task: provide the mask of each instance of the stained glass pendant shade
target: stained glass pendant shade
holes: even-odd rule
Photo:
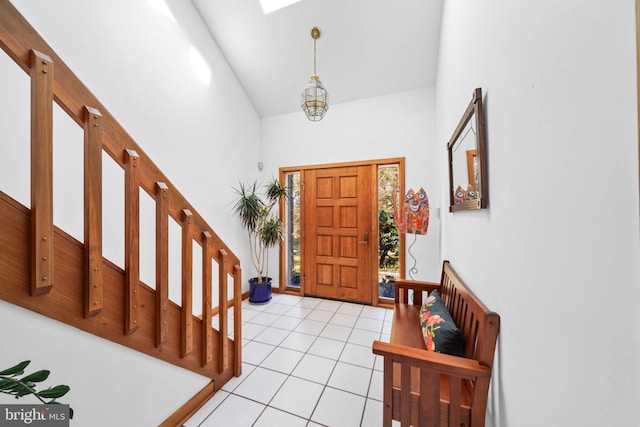
[[[301,95],[301,107],[310,121],[317,121],[322,120],[329,107],[328,100],[328,93],[319,78],[316,72],[316,41],[320,36],[320,30],[315,26],[311,31],[311,36],[314,40],[314,72],[310,79],[309,83],[305,87]]]

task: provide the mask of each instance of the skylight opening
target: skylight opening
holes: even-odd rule
[[[191,46],[190,53],[190,61],[193,68],[196,74],[204,84],[208,85],[210,84],[211,76],[211,72],[210,68],[205,60],[198,50],[193,46]]]
[[[268,14],[301,1],[302,0],[260,0],[261,5],[264,13]]]
[[[177,24],[177,22],[174,16],[164,0],[148,0],[149,4],[155,9],[163,15],[173,22]]]

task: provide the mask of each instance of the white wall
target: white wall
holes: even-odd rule
[[[152,7],[150,1],[78,1],[10,0],[81,80],[97,97],[239,257],[245,252],[246,239],[238,223],[229,219],[233,194],[231,187],[240,179],[251,178],[258,174],[256,168],[245,169],[245,164],[257,164],[261,121],[191,3],[178,0],[168,1],[176,23]],[[21,342],[15,347],[2,346],[2,361],[29,357],[39,366],[54,365],[57,378],[69,384],[73,391],[68,400],[76,410],[79,425],[155,425],[175,410],[209,381],[162,362],[152,361],[127,349],[94,339],[89,343],[83,332],[58,326],[50,335],[60,338],[41,344],[45,333],[36,316],[17,314],[18,308],[2,306],[0,323],[19,325],[11,330],[0,328],[2,342]],[[0,189],[29,207],[29,79],[0,51],[0,87],[4,100],[13,99],[10,104],[0,103]],[[56,106],[54,113],[54,222],[80,240],[83,236],[82,215],[82,130]],[[121,169],[104,160],[104,256],[123,267],[123,175]],[[154,217],[152,208],[150,217],[142,220],[141,279],[153,286],[155,278],[152,243]],[[190,62],[190,52],[192,45],[200,52],[211,71],[210,84],[200,80]],[[170,289],[180,285],[179,233],[170,268]],[[96,417],[106,409],[114,414],[103,423]],[[96,395],[97,384],[118,393]],[[198,283],[200,260],[194,263],[194,283]],[[87,352],[98,369],[86,369]],[[147,410],[142,403],[153,401],[159,410]],[[171,396],[162,388],[168,378],[172,384]],[[73,190],[61,191],[63,181],[72,184]],[[113,420],[126,415],[133,423]],[[172,293],[172,300],[180,300],[179,290]],[[141,203],[147,212],[149,204],[144,197]],[[249,259],[241,259],[242,267],[250,265]],[[145,388],[135,386],[142,377]],[[140,373],[140,365],[150,367]]]
[[[447,141],[477,86],[484,88],[488,150],[489,210],[443,215],[443,257],[448,259],[490,308],[500,313],[502,320],[498,362],[494,375],[489,426],[611,426],[640,424],[640,319],[638,311],[640,275],[635,27],[633,0],[611,2],[606,0],[547,2],[534,1],[465,0],[445,3],[444,8],[436,97],[437,141]],[[446,154],[440,153],[441,176],[446,177]]]
[[[0,359],[0,369],[5,369],[24,360],[32,360],[26,371],[27,375],[44,368],[52,373],[40,388],[64,384],[70,386],[70,392],[58,400],[73,407],[74,417],[70,425],[103,427],[120,426],[146,426],[159,425],[210,381],[206,378],[76,329],[6,302],[0,300],[0,324],[5,325],[0,331],[0,339],[3,344]],[[0,404],[34,404],[41,403],[31,396],[17,400],[5,394],[0,394]],[[8,324],[19,324],[21,328],[8,328]]]
[[[433,87],[417,90],[345,103],[331,106],[323,120],[319,122],[309,122],[302,111],[295,113],[262,119],[261,134],[261,159],[264,163],[263,179],[278,175],[278,168],[399,157],[406,157],[406,189],[424,187],[430,200],[431,216],[428,235],[418,236],[412,252],[418,260],[416,279],[427,280],[438,280],[440,275],[439,250],[439,222],[436,211],[440,206],[440,187],[437,162],[440,145],[434,140],[435,130],[434,92]],[[277,271],[277,257],[272,256],[270,271]],[[413,236],[408,236],[407,245],[413,241]],[[407,260],[407,269],[413,264]]]

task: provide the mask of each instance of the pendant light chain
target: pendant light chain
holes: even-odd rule
[[[329,107],[328,100],[328,93],[324,87],[317,74],[317,39],[321,34],[319,28],[315,27],[311,31],[311,36],[314,41],[313,54],[314,58],[313,67],[313,74],[309,82],[305,87],[301,94],[301,107],[307,117],[311,121],[317,121],[322,120]]]

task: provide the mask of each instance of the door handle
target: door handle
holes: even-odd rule
[[[364,234],[364,240],[359,242],[360,243],[367,245],[369,244],[369,234],[370,233],[366,232]]]

